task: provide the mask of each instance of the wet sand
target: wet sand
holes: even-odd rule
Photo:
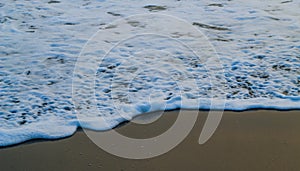
[[[68,138],[52,141],[33,141],[10,147],[0,149],[0,170],[90,170],[193,170],[265,170],[300,170],[300,111],[285,111],[263,110],[255,110],[257,111],[234,112],[229,111],[225,112],[220,125],[211,139],[203,145],[198,145],[198,139],[206,117],[208,112],[203,111],[199,112],[199,117],[193,129],[185,140],[172,150],[163,155],[149,159],[139,160],[134,160],[126,159],[114,156],[104,151],[95,145],[85,134],[82,130],[77,131],[76,134]],[[129,137],[149,137],[160,134],[169,128],[176,119],[177,115],[177,111],[166,112],[159,120],[150,124],[140,125],[133,123],[126,123],[114,129]],[[184,111],[187,114],[191,111]]]

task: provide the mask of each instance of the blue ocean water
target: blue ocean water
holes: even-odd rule
[[[24,1],[18,2],[5,0],[0,3],[0,146],[6,146],[37,138],[55,139],[72,135],[79,126],[97,130],[104,130],[112,128],[124,120],[143,113],[158,110],[169,110],[178,108],[195,109],[209,109],[211,105],[211,98],[225,100],[225,110],[243,110],[257,108],[284,109],[300,109],[300,1],[261,1],[255,0],[250,2],[240,1],[154,1],[150,4],[146,1],[92,1],[86,0],[48,1]],[[210,68],[179,42],[160,36],[147,35],[125,40],[112,48],[109,54],[99,63],[95,77],[89,80],[94,83],[93,91],[85,87],[87,82],[80,83],[81,91],[75,93],[80,102],[75,105],[72,99],[72,84],[75,65],[79,55],[87,41],[100,29],[115,29],[110,23],[115,20],[141,13],[146,14],[165,14],[181,18],[205,34],[215,49],[224,71],[217,74],[213,85],[208,74]],[[90,65],[81,65],[82,73],[75,73],[76,78],[85,77],[84,72],[90,72]],[[94,46],[89,55],[94,57],[105,55]],[[96,113],[85,113],[81,106],[88,107],[97,106]],[[127,22],[134,28],[148,27],[137,21]],[[107,121],[108,125],[97,124],[94,119],[101,117]],[[179,33],[174,33],[174,38],[184,36]],[[162,21],[155,24],[163,26],[167,24]],[[83,119],[78,122],[78,110]],[[94,93],[92,97],[88,96],[90,90]]]

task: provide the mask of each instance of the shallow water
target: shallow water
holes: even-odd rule
[[[79,125],[72,100],[72,79],[75,63],[83,47],[90,37],[100,29],[110,29],[105,26],[114,20],[140,13],[159,14],[166,14],[181,18],[205,34],[216,50],[225,73],[219,73],[215,76],[224,76],[225,82],[221,81],[211,85],[211,78],[207,77],[208,68],[189,52],[171,40],[155,36],[131,39],[117,45],[99,66],[95,77],[95,97],[85,97],[84,92],[80,92],[85,106],[90,103],[86,99],[95,98],[98,110],[97,115],[81,112],[84,116],[85,120],[82,126],[94,129],[108,129],[123,121],[141,113],[164,109],[185,108],[193,108],[208,109],[210,105],[210,98],[226,98],[225,109],[234,110],[242,110],[254,108],[293,109],[300,109],[300,1],[217,1],[213,2],[195,1],[157,1],[150,4],[145,1],[78,1],[15,1],[3,0],[0,5],[0,146],[4,146],[35,138],[58,138],[71,135]],[[91,121],[96,117],[104,117],[109,121],[109,125],[96,125]],[[200,100],[200,105],[192,102],[188,105],[180,105],[182,101],[193,99]],[[131,22],[131,27],[139,27],[141,23]],[[178,88],[177,81],[182,82],[185,87]],[[93,56],[104,55],[95,50]],[[121,106],[122,116],[120,118],[118,105]],[[88,71],[90,66],[81,66]],[[76,105],[77,111],[81,110],[80,105]],[[190,80],[197,80],[191,85]],[[136,73],[132,78],[130,73]],[[110,79],[114,78],[113,85]],[[144,68],[140,73],[139,68]],[[156,23],[163,25],[167,23]]]

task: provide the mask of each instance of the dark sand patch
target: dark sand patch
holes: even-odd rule
[[[152,5],[147,5],[143,7],[145,8],[152,12],[162,11],[167,9],[167,7],[166,6]]]

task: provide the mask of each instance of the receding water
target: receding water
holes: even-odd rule
[[[204,102],[197,107],[201,109],[210,109],[209,98],[226,98],[225,110],[244,110],[253,108],[300,109],[300,0],[244,1],[235,0],[231,1],[155,1],[150,3],[146,1],[107,1],[103,0],[93,1],[86,0],[46,1],[23,1],[1,0],[0,5],[0,146],[4,146],[14,144],[35,138],[47,138],[51,139],[69,136],[74,133],[79,125],[72,100],[72,78],[75,64],[81,50],[90,37],[100,29],[115,29],[113,25],[106,26],[112,21],[133,15],[142,13],[171,15],[182,19],[205,34],[216,50],[225,73],[218,73],[225,77],[225,81],[215,85],[210,85],[210,80],[207,76],[207,68],[193,54],[188,52],[181,47],[180,43],[175,43],[171,40],[153,36],[126,40],[113,49],[106,59],[100,64],[95,76],[95,97],[99,111],[97,117],[104,117],[111,122],[109,127],[98,125],[89,124],[88,119],[83,126],[94,129],[108,129],[123,121],[118,115],[116,104],[127,104],[128,120],[137,114],[164,109],[172,109],[180,107],[196,109],[195,105],[180,106],[180,101],[185,100],[200,99]],[[141,23],[132,21],[127,23],[133,27],[144,27]],[[185,87],[178,88],[177,84],[180,80],[184,82]],[[196,87],[188,82],[195,79]],[[100,55],[95,48],[94,56]],[[165,104],[156,105],[154,101]],[[87,113],[85,118],[93,117]],[[88,70],[90,66],[81,66]],[[83,92],[81,98],[86,99]],[[162,26],[166,23],[156,23]],[[216,91],[211,95],[211,89]],[[186,75],[181,72],[191,73]],[[76,106],[79,111],[81,106]]]

